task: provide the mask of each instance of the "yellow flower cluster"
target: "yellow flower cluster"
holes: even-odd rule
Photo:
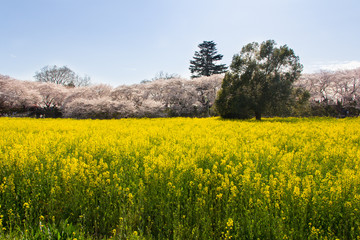
[[[85,229],[87,234],[112,237],[118,235],[126,238],[219,239],[282,239],[286,238],[305,239],[354,239],[360,236],[360,119],[335,119],[319,118],[311,119],[282,118],[266,119],[261,122],[253,121],[222,120],[218,118],[198,119],[183,118],[165,119],[80,120],[62,119],[20,119],[0,118],[0,232],[17,228],[43,229],[51,224],[59,227],[66,220],[73,226],[81,226],[71,232]]]

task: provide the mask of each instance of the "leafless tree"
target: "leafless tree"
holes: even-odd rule
[[[56,65],[52,66],[47,66],[43,67],[40,71],[36,73],[34,77],[37,81],[42,82],[54,83],[57,84],[72,87],[88,86],[90,83],[90,77],[88,76],[81,77],[78,75],[76,73],[66,66],[61,67],[57,67]]]
[[[180,75],[173,73],[169,73],[161,71],[157,73],[153,79],[152,77],[152,81],[158,80],[161,79],[166,79],[164,80],[173,79],[177,79],[181,78]]]

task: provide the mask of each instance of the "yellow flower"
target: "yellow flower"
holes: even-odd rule
[[[295,185],[294,190],[293,192],[295,196],[300,196],[300,189],[296,186]]]
[[[227,226],[230,228],[231,227],[233,227],[233,219],[231,218],[229,218],[227,222]]]

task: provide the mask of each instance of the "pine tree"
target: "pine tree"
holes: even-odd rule
[[[220,54],[217,54],[216,45],[213,41],[205,41],[197,46],[200,48],[200,51],[196,51],[192,61],[190,61],[190,68],[189,68],[192,74],[191,78],[195,78],[203,76],[210,76],[214,74],[218,74],[225,73],[227,69],[226,65],[224,64],[220,64],[216,65],[215,62],[221,60],[224,56]]]

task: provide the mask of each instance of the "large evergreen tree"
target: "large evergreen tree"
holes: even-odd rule
[[[203,76],[209,76],[215,74],[220,74],[226,72],[227,68],[225,64],[215,64],[215,62],[221,60],[224,56],[220,54],[217,54],[216,45],[213,41],[205,41],[197,46],[200,48],[200,51],[196,51],[192,61],[190,61],[190,68],[189,68],[192,74],[191,78],[195,78]]]
[[[216,107],[220,115],[225,118],[248,118],[255,115],[257,120],[261,120],[261,116],[264,112],[268,112],[270,108],[278,107],[288,102],[291,95],[293,82],[299,77],[302,70],[302,66],[299,62],[299,58],[294,53],[294,51],[286,46],[275,47],[276,43],[271,39],[262,43],[261,45],[255,42],[244,46],[239,54],[234,56],[230,67],[231,71],[226,74],[216,100]]]

